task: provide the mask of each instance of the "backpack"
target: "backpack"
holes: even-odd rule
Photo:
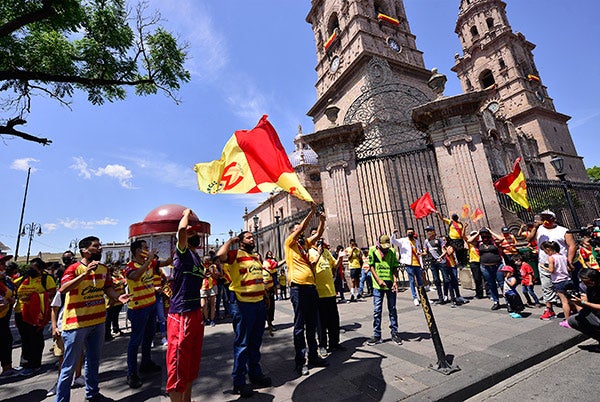
[[[51,316],[50,297],[46,286],[48,273],[42,274],[41,283],[45,291],[41,294],[36,292],[37,293],[31,295],[29,300],[27,303],[23,303],[22,316],[23,321],[38,328],[43,328],[50,320]],[[32,278],[26,276],[21,283],[20,287]]]

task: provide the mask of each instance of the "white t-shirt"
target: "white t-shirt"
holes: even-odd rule
[[[61,292],[57,291],[50,305],[52,307],[57,307],[61,308],[57,319],[57,328],[59,332],[62,332],[62,318],[63,314],[62,303]]]
[[[541,244],[546,241],[554,241],[558,243],[560,247],[560,253],[566,257],[568,257],[568,247],[565,239],[565,235],[567,232],[567,228],[558,225],[554,228],[549,229],[545,227],[541,225],[537,228],[536,237],[538,243],[539,253],[539,264],[544,264],[548,262],[548,256],[541,247]]]

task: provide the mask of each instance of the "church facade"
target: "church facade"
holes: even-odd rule
[[[528,182],[548,183],[561,189],[559,183],[550,183],[555,174],[549,160],[559,156],[571,181],[583,183],[589,182],[581,157],[577,154],[567,126],[568,116],[557,112],[536,68],[532,52],[535,46],[526,40],[523,34],[513,32],[506,13],[506,3],[500,0],[461,0],[455,31],[462,45],[463,55],[456,54],[453,69],[462,84],[463,94],[443,96],[445,77],[425,67],[422,52],[417,47],[401,0],[313,0],[306,20],[312,27],[315,38],[317,62],[316,102],[308,112],[314,122],[314,132],[296,138],[316,152],[321,191],[318,196],[323,202],[328,219],[325,237],[331,245],[346,244],[353,237],[360,245],[374,244],[378,235],[412,227],[422,234],[425,226],[433,225],[443,234],[447,228],[433,215],[416,220],[409,205],[425,193],[429,193],[437,209],[445,216],[461,212],[465,204],[483,211],[485,216],[471,227],[488,226],[495,229],[505,226],[517,226],[526,219],[532,220],[532,214],[507,202],[493,187],[494,180],[510,171],[517,157],[523,157],[521,165]]]

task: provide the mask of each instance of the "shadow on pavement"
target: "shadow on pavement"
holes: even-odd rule
[[[32,390],[28,393],[12,397],[13,398],[4,399],[4,402],[26,402],[41,401],[46,399],[46,395],[47,391],[43,389],[35,389],[37,390]]]

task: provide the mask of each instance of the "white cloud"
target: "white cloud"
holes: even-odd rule
[[[95,176],[108,176],[114,178],[118,180],[121,186],[127,189],[132,189],[131,179],[133,178],[132,172],[125,167],[121,165],[115,164],[110,164],[103,168],[98,168],[95,172]]]
[[[226,100],[231,107],[232,112],[240,117],[253,127],[257,123],[261,116],[269,110],[267,98],[251,83],[249,79],[238,78],[228,82],[224,87],[224,95]]]
[[[600,116],[600,111],[595,111],[585,116],[581,117],[576,120],[575,120],[569,124],[569,128],[574,128],[582,126],[593,120],[597,117]]]
[[[87,221],[75,219],[67,218],[59,220],[59,224],[55,226],[61,225],[66,228],[71,229],[93,229],[98,226],[106,226],[108,225],[113,226],[118,224],[118,220],[113,218],[106,217],[101,219],[93,221]]]
[[[94,169],[88,166],[88,164],[83,157],[73,157],[74,163],[69,167],[78,172],[79,176],[85,179],[90,179],[94,176],[107,176],[116,179],[123,188],[130,189],[134,189],[132,182],[133,176],[132,172],[123,165],[115,164],[109,164],[104,167]]]
[[[10,166],[11,169],[25,171],[27,171],[30,167],[32,172],[36,172],[37,170],[36,168],[32,166],[32,163],[36,163],[40,161],[39,160],[32,158],[20,158],[22,159],[17,159],[12,162]]]
[[[52,223],[46,223],[42,225],[43,227],[43,233],[48,234],[53,232],[58,228],[58,224]]]
[[[181,188],[193,190],[197,190],[197,185],[196,176],[191,165],[183,165],[173,162],[168,161],[166,155],[154,152],[149,156],[133,157],[127,156],[125,159],[143,169],[143,173],[162,183]]]
[[[90,179],[92,174],[92,172],[88,167],[87,162],[82,158],[84,157],[75,157],[73,158],[75,162],[75,163],[70,166],[70,168],[77,171],[79,176],[84,178],[85,179]]]

